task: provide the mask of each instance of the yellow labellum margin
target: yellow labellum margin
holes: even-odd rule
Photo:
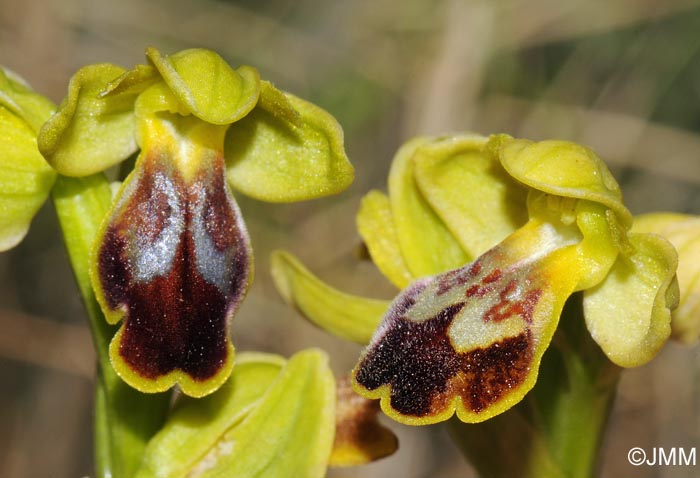
[[[463,268],[416,281],[399,295],[392,305],[353,373],[355,391],[369,398],[380,398],[382,409],[391,417],[406,424],[421,425],[447,420],[455,411],[462,421],[479,422],[504,411],[519,401],[534,384],[539,362],[554,332],[563,303],[577,286],[578,275],[564,273],[575,264],[577,253],[566,234],[559,236],[546,221],[532,220],[498,246]]]
[[[356,218],[358,231],[368,249],[373,261],[384,275],[401,290],[420,275],[436,273],[459,266],[505,237],[527,221],[525,198],[528,190],[504,172],[497,157],[488,146],[488,138],[468,134],[455,136],[417,138],[404,145],[395,156],[392,168],[393,185],[390,189],[391,198],[380,191],[371,191],[363,198]],[[380,320],[379,310],[388,303],[345,294],[321,282],[295,259],[294,263],[273,258],[272,273],[281,294],[315,324],[338,336],[366,344]]]

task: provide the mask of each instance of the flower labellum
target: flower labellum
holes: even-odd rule
[[[93,272],[109,322],[118,322],[124,315],[125,323],[111,344],[111,355],[115,368],[128,381],[138,382],[142,377],[155,382],[149,385],[155,390],[169,388],[175,379],[191,395],[202,395],[215,388],[227,378],[233,365],[233,348],[228,339],[228,320],[238,307],[249,284],[251,255],[250,242],[239,211],[226,184],[223,156],[215,150],[202,147],[203,140],[189,143],[185,137],[173,142],[162,141],[171,131],[167,122],[154,123],[161,131],[151,136],[161,138],[157,144],[143,150],[134,171],[125,182],[108,220],[103,227],[101,240],[97,242]]]

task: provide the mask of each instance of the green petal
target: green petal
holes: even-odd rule
[[[133,109],[136,95],[128,93],[103,96],[102,92],[110,83],[124,73],[124,68],[109,64],[98,64],[83,67],[71,78],[67,97],[60,106],[56,114],[49,119],[41,129],[38,140],[39,149],[49,162],[59,173],[69,176],[86,176],[103,170],[125,159],[137,150],[134,134],[135,123]]]
[[[368,343],[390,302],[363,298],[341,292],[325,284],[312,274],[292,255],[283,251],[275,251],[271,258],[271,271],[276,287],[285,300],[299,309],[304,316],[320,327],[339,337],[362,344]]]
[[[31,220],[45,201],[55,180],[56,174],[48,165],[37,149],[35,132],[28,123],[0,105],[0,251],[8,250],[18,244],[27,233]]]
[[[358,231],[368,249],[373,261],[382,273],[395,285],[400,289],[406,287],[413,279],[411,274],[402,255],[388,197],[379,191],[374,190],[365,195],[362,199],[356,220]]]
[[[147,48],[146,54],[180,102],[185,105],[192,114],[207,122],[221,125],[235,122],[248,114],[258,101],[260,90],[259,73],[253,68],[244,66],[235,71],[215,52],[204,49],[191,49],[182,51],[164,58],[156,48]]]
[[[410,141],[400,148],[393,160],[388,181],[390,202],[402,254],[413,277],[420,277],[454,269],[469,261],[469,256],[461,247],[458,242],[418,189],[414,175],[414,159],[418,151],[423,147],[429,147],[433,140],[426,138],[417,138]]]
[[[677,255],[672,245],[662,237],[650,234],[632,234],[628,237],[636,252],[630,256],[620,255],[607,277],[600,285],[584,292],[584,312],[587,326],[592,336],[612,362],[624,367],[633,367],[641,365],[652,359],[670,335],[670,312],[677,304],[678,292],[675,274],[677,263]]]
[[[276,90],[270,83],[262,82],[260,103],[250,114],[229,128],[224,149],[228,169],[227,178],[232,187],[251,197],[269,202],[289,202],[303,200],[335,194],[347,188],[354,178],[354,171],[344,152],[342,129],[335,119],[324,110],[290,94]]]
[[[325,473],[333,441],[336,392],[333,374],[328,365],[328,358],[322,351],[312,349],[300,352],[290,358],[278,377],[246,418],[226,434],[218,449],[222,450],[211,462],[215,463],[213,467],[196,472],[192,476],[203,478],[286,478],[291,477],[322,478]]]
[[[640,216],[636,216],[632,231],[653,233],[660,234],[671,242],[678,252],[679,260],[677,274],[680,292],[679,307],[672,312],[672,334],[673,338],[685,343],[692,343],[700,339],[700,217],[681,214],[655,213]]]
[[[286,361],[280,356],[258,353],[243,353],[239,355],[231,378],[216,393],[197,400],[186,396],[181,397],[165,425],[150,441],[145,451],[141,466],[134,478],[167,478],[187,476],[207,454],[214,450],[226,432],[241,422],[254,408],[277,377]]]
[[[591,150],[583,146],[568,141],[550,140],[536,143],[521,139],[513,139],[505,135],[498,135],[491,138],[489,147],[498,154],[502,165],[512,177],[533,188],[554,195],[587,200],[603,204],[615,211],[623,225],[628,228],[631,224],[631,216],[628,210],[624,207],[619,186],[603,161]]]
[[[11,71],[0,67],[0,106],[4,107],[25,121],[31,128],[34,132],[38,132],[41,126],[48,118],[55,109],[55,105],[48,99],[34,92],[23,79]]]
[[[527,190],[509,176],[500,165],[497,158],[484,148],[488,139],[478,136],[467,135],[451,137],[418,148],[414,157],[415,167],[415,177],[422,193],[457,239],[464,250],[472,257],[477,257],[498,243],[527,221],[525,202]]]

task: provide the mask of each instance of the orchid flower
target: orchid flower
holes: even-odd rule
[[[376,266],[402,291],[393,301],[366,299],[341,292],[321,282],[290,254],[278,251],[273,258],[273,276],[282,295],[312,321],[341,337],[368,344],[352,373],[353,388],[362,396],[380,400],[383,411],[398,422],[420,425],[443,421],[455,414],[463,422],[482,422],[518,404],[536,383],[540,362],[554,335],[565,302],[574,292],[582,292],[586,327],[610,361],[625,368],[646,364],[659,350],[671,333],[671,311],[678,301],[676,250],[660,235],[630,231],[634,218],[623,204],[619,186],[603,162],[589,149],[567,141],[534,142],[498,134],[488,138],[472,135],[414,139],[401,148],[394,159],[389,176],[389,195],[374,190],[364,197],[357,218],[358,229]]]
[[[231,189],[264,201],[287,202],[324,196],[345,189],[353,179],[353,170],[344,153],[342,129],[328,113],[261,80],[256,69],[244,66],[234,70],[216,53],[202,49],[185,50],[167,57],[150,47],[146,53],[148,63],[129,70],[108,63],[81,67],[70,81],[67,97],[41,130],[37,146],[48,162],[61,175],[79,177],[97,174],[139,153],[133,169],[119,189],[95,241],[90,261],[91,282],[108,323],[124,322],[110,344],[110,358],[116,372],[131,386],[143,392],[162,392],[177,383],[185,394],[197,397],[207,395],[221,386],[232,372],[235,353],[228,334],[229,321],[238,308],[252,280],[252,252],[248,234]]]

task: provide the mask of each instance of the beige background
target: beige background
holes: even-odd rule
[[[635,213],[664,208],[700,214],[700,9],[697,2],[640,0],[614,1],[505,0],[493,2],[452,0],[279,1],[174,1],[0,0],[0,62],[24,76],[37,90],[60,102],[71,74],[86,63],[111,62],[127,67],[143,61],[144,47],[152,44],[168,54],[194,45],[215,49],[233,64],[252,64],[280,87],[317,102],[337,116],[345,128],[347,150],[357,169],[357,182],[341,196],[295,205],[270,205],[239,197],[256,251],[256,281],[234,324],[234,340],[239,350],[264,350],[288,354],[311,345],[332,351],[332,366],[340,374],[352,367],[360,349],[309,326],[280,300],[268,277],[269,251],[282,247],[292,250],[323,278],[347,291],[389,298],[395,292],[368,262],[358,262],[354,217],[361,195],[371,188],[383,188],[392,153],[412,135],[452,131],[505,132],[537,139],[555,137],[583,142],[608,161],[622,185],[628,205]],[[50,209],[47,205],[35,221],[25,243],[0,257],[0,474],[4,478],[74,478],[91,473],[91,411],[94,356],[80,304]],[[669,344],[652,364],[625,373],[606,443],[602,477],[685,478],[700,476],[700,467],[632,467],[626,462],[627,449],[634,447],[700,447],[700,349]],[[441,426],[414,428],[393,424],[402,444],[397,455],[361,469],[331,472],[331,476],[433,478],[473,477]]]

